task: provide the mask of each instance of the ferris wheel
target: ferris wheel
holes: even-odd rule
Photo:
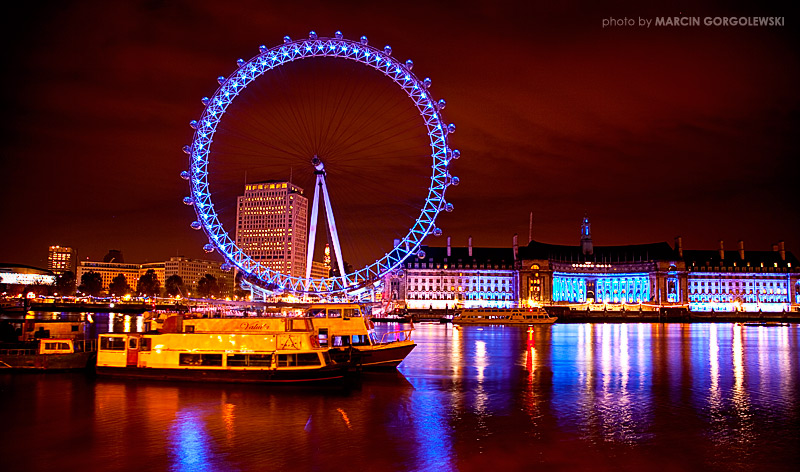
[[[460,151],[449,147],[448,136],[455,132],[455,125],[444,121],[442,111],[447,103],[442,99],[436,100],[430,92],[431,82],[429,78],[419,79],[412,71],[414,63],[410,60],[403,62],[394,59],[390,45],[380,49],[369,45],[365,35],[357,41],[345,39],[339,30],[332,38],[319,37],[312,30],[307,39],[293,40],[287,36],[283,38],[283,44],[271,48],[260,46],[258,55],[249,60],[238,59],[237,68],[229,77],[218,77],[219,87],[211,98],[204,97],[202,102],[205,107],[199,120],[194,120],[189,124],[195,130],[191,145],[184,146],[184,152],[189,155],[189,169],[180,174],[190,185],[190,196],[184,197],[184,203],[193,206],[198,218],[190,226],[207,234],[208,242],[204,247],[205,252],[217,251],[225,258],[223,269],[236,268],[243,273],[246,281],[267,291],[305,296],[345,296],[369,285],[398,269],[410,255],[424,257],[419,248],[428,234],[440,236],[443,231],[434,224],[441,211],[453,211],[453,205],[444,199],[447,187],[458,185],[459,179],[449,173],[450,160],[459,159]],[[411,124],[422,128],[430,171],[426,195],[419,197],[418,214],[403,237],[395,239],[390,250],[348,274],[342,262],[342,256],[324,177],[324,156],[306,156],[317,174],[307,262],[310,268],[316,227],[318,192],[320,188],[339,269],[337,276],[313,278],[308,267],[304,272],[305,276],[291,275],[277,271],[246,253],[226,231],[214,204],[209,183],[209,166],[213,165],[212,146],[216,134],[225,121],[226,114],[247,87],[274,74],[279,74],[299,60],[351,61],[388,77],[396,90],[401,90],[415,112],[417,123]]]

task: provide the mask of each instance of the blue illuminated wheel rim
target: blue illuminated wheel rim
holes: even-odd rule
[[[448,135],[456,130],[453,124],[445,125],[441,111],[445,105],[444,100],[435,101],[429,91],[430,79],[419,80],[412,71],[413,62],[409,60],[404,63],[393,59],[389,45],[381,50],[368,45],[367,38],[362,36],[360,41],[345,40],[338,31],[334,38],[318,38],[315,32],[311,32],[308,39],[293,41],[287,36],[282,45],[271,48],[259,47],[260,53],[248,61],[239,60],[237,70],[227,78],[218,77],[220,86],[212,97],[202,99],[205,107],[200,119],[189,124],[196,130],[191,144],[183,149],[190,157],[189,169],[180,175],[190,183],[191,196],[184,198],[184,203],[194,206],[197,218],[190,227],[205,232],[210,242],[203,247],[208,253],[218,249],[225,259],[224,268],[238,267],[248,281],[268,290],[279,291],[301,295],[341,295],[360,289],[399,268],[407,257],[418,252],[424,238],[429,234],[441,235],[441,230],[435,226],[435,219],[442,210],[451,211],[453,206],[445,201],[445,192],[448,186],[458,184],[458,178],[450,175],[448,169],[450,161],[459,157],[460,152],[449,148]],[[419,216],[408,232],[391,251],[367,266],[344,276],[315,279],[286,275],[264,266],[250,257],[238,246],[222,226],[211,199],[208,181],[208,161],[214,134],[227,108],[246,86],[264,74],[286,63],[314,57],[330,57],[356,61],[383,73],[402,89],[413,102],[420,114],[427,129],[431,147],[432,171],[428,194]]]

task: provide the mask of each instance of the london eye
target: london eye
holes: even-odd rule
[[[445,100],[433,98],[430,78],[419,79],[412,70],[414,62],[396,60],[389,45],[381,49],[371,46],[365,36],[356,41],[345,39],[338,30],[332,38],[322,38],[312,31],[306,39],[296,40],[284,36],[283,44],[270,48],[261,46],[257,55],[249,60],[238,59],[235,72],[218,78],[219,86],[211,97],[202,98],[204,108],[199,119],[189,123],[195,131],[191,143],[183,148],[189,156],[189,168],[180,175],[190,183],[190,193],[183,202],[194,207],[197,218],[190,226],[208,236],[205,252],[218,251],[225,260],[224,269],[238,268],[247,282],[265,291],[303,296],[345,296],[364,288],[399,268],[406,258],[419,255],[422,242],[429,234],[442,235],[435,223],[440,212],[454,209],[444,196],[449,186],[458,184],[458,178],[450,174],[450,164],[461,152],[450,148],[448,137],[455,132],[455,125],[444,122]],[[234,201],[214,179],[231,181],[240,177],[244,168],[244,181],[265,176],[308,180],[308,191],[313,182],[314,194],[305,270],[294,275],[276,270],[241,247],[223,225],[232,221],[223,211],[235,206]],[[337,203],[339,198],[361,204],[346,210],[346,218],[362,209],[364,213],[350,220],[368,221],[368,215],[377,214],[381,221],[402,221],[403,229],[393,229],[392,236],[379,238],[383,254],[373,254],[352,270],[346,270],[339,238],[331,197]],[[326,229],[336,260],[336,275],[312,277],[310,268],[316,242],[317,219],[324,212],[327,222]],[[401,202],[399,213],[413,213],[406,221],[385,205],[376,210],[363,204],[380,201],[380,193]],[[326,177],[339,183],[342,189],[333,197],[329,196]],[[395,172],[411,173],[420,178],[401,179]],[[362,194],[347,196],[355,188],[364,189]],[[407,188],[412,194],[403,198],[396,197]],[[348,231],[359,232],[365,229],[352,225]],[[398,170],[400,165],[411,166],[412,171]],[[320,199],[324,210],[317,208]]]

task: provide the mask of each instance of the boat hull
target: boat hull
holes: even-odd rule
[[[477,321],[473,320],[460,320],[454,319],[451,323],[461,325],[514,325],[518,326],[539,325],[550,325],[556,322],[557,318],[552,318],[547,320],[519,320],[521,321],[513,320],[481,320]]]
[[[397,343],[380,344],[368,346],[356,346],[351,349],[347,348],[335,350],[331,350],[331,354],[334,359],[338,361],[350,361],[359,368],[366,370],[375,370],[396,368],[417,345],[412,342],[395,342]]]
[[[94,362],[95,353],[91,352],[77,352],[79,353],[61,354],[30,354],[22,355],[0,354],[0,369],[40,371],[58,371],[79,370],[88,368],[92,366]]]
[[[96,370],[97,376],[125,379],[144,379],[174,381],[247,383],[262,384],[294,384],[323,383],[339,381],[344,378],[349,368],[349,364],[337,364],[316,369],[269,369],[257,370],[253,369],[243,370],[221,369],[197,369],[132,367],[118,367],[98,366]]]

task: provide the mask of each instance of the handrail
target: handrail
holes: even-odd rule
[[[410,341],[411,332],[413,331],[413,328],[410,329],[391,331],[383,333],[379,341],[379,344],[386,344],[391,342],[406,341]],[[394,340],[385,340],[390,335],[394,335]],[[403,339],[399,339],[401,334]]]

